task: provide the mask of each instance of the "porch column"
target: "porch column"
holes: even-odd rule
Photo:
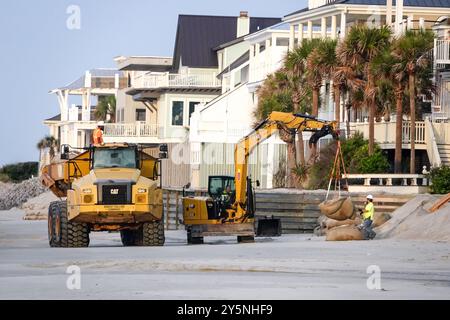
[[[392,0],[387,0],[386,5],[386,25],[391,26],[392,22]]]
[[[414,14],[410,14],[407,19],[407,28],[408,30],[412,30],[414,28],[413,15]]]
[[[425,26],[425,21],[423,17],[422,16],[419,20],[419,28],[422,30],[424,30]]]
[[[326,38],[327,30],[327,21],[326,17],[322,17],[321,20],[321,37],[322,39]]]
[[[303,30],[304,28],[303,23],[299,23],[301,24],[298,24],[298,45],[300,46],[303,40]]]
[[[340,30],[340,38],[343,39],[345,38],[346,30],[346,12],[342,11],[344,12],[341,12]]]
[[[255,57],[258,57],[260,52],[260,43],[256,43],[255,48]]]
[[[265,40],[265,44],[266,50],[265,48],[266,56],[270,55],[269,54],[269,49],[271,45],[271,39],[267,39]]]
[[[403,0],[396,0],[396,6],[395,25],[395,34],[398,35],[402,33],[402,29],[400,25],[400,24],[403,20]]]
[[[90,121],[91,105],[91,91],[92,90],[88,89],[83,93],[82,98],[82,121]]]
[[[313,24],[311,20],[309,20],[307,24],[308,28],[307,26],[308,30],[307,32],[308,36],[308,38],[310,41],[313,37]]]
[[[291,24],[290,26],[289,41],[289,51],[292,51],[294,49],[295,39],[295,25]]]
[[[333,15],[331,18],[331,39],[336,39],[337,22],[337,18],[336,15]]]
[[[61,117],[61,121],[67,121],[68,119],[68,90],[59,90],[57,93],[58,100],[60,108]]]

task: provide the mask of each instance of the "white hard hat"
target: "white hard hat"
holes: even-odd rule
[[[369,199],[373,200],[373,197],[370,193],[369,196],[368,194],[366,198]]]

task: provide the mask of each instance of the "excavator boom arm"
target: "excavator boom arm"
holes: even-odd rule
[[[267,119],[263,121],[250,133],[239,141],[235,148],[235,172],[236,200],[235,204],[237,209],[236,218],[240,218],[245,214],[246,190],[248,163],[248,159],[250,154],[254,148],[280,130],[284,130],[293,134],[297,132],[309,131],[314,132],[309,142],[310,147],[316,144],[319,139],[329,134],[333,135],[333,138],[338,139],[338,135],[336,126],[336,122],[320,120],[310,116],[298,114],[279,112],[272,112]]]

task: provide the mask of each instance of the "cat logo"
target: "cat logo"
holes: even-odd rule
[[[110,192],[111,195],[118,195],[119,193],[119,189],[111,189]]]

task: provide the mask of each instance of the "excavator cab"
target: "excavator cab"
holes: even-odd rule
[[[208,219],[224,219],[228,218],[227,209],[231,209],[231,208],[234,203],[236,196],[235,184],[234,177],[228,176],[210,176],[208,182],[208,194],[212,201],[207,202]]]

